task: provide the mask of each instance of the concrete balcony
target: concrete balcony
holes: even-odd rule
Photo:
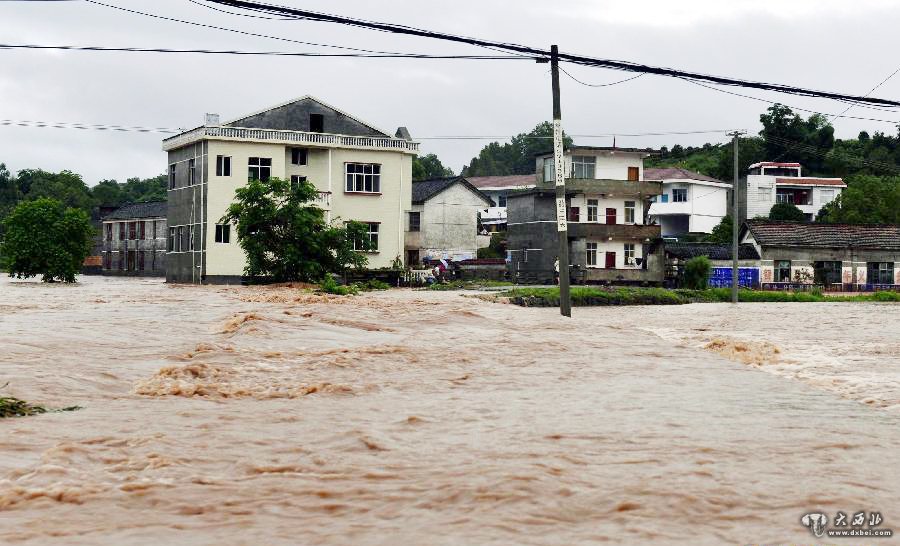
[[[313,148],[346,148],[367,150],[396,151],[413,154],[417,154],[419,150],[419,143],[396,138],[382,137],[365,137],[293,131],[216,126],[203,126],[163,140],[162,151],[169,151],[204,140],[238,141],[247,142],[262,142],[289,145],[300,145]]]
[[[635,181],[600,179],[584,179],[568,178],[566,182],[566,194],[587,194],[602,195],[608,197],[649,197],[663,194],[662,182],[656,181]],[[543,182],[537,185],[538,190],[547,191],[556,191],[552,183]]]
[[[318,191],[316,196],[313,200],[312,203],[320,208],[327,210],[331,208],[331,199],[332,193],[325,191]]]
[[[629,240],[629,239],[640,240],[653,240],[661,238],[661,228],[657,225],[602,224],[598,223],[568,223],[568,236],[577,238],[584,237],[598,239]]]
[[[688,215],[692,214],[692,204],[689,202],[669,202],[665,203],[659,202],[655,202],[650,205],[649,212],[649,216],[680,215]]]

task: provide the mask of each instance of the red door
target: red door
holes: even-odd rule
[[[614,269],[616,262],[616,252],[606,252],[605,259],[605,268],[610,269]]]
[[[606,208],[606,224],[612,224],[612,225],[616,224],[616,208]]]

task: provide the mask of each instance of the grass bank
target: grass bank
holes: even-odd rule
[[[679,305],[693,303],[731,302],[731,290],[726,288],[717,288],[701,290],[650,288],[631,288],[621,287],[613,288],[576,286],[571,289],[572,302],[573,306],[646,305]],[[890,292],[878,292],[873,294],[846,296],[829,296],[819,293],[753,291],[755,290],[740,290],[739,299],[743,302],[838,302],[854,301],[875,302],[900,302],[900,293]],[[516,288],[497,294],[508,299],[514,304],[529,307],[554,307],[559,305],[559,288]]]
[[[512,283],[507,281],[501,281],[481,279],[473,279],[471,280],[455,280],[444,283],[437,283],[427,286],[428,290],[442,291],[461,290],[475,290],[483,288],[496,287],[511,287],[516,286]]]

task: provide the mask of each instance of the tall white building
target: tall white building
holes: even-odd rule
[[[702,174],[679,168],[644,168],[644,180],[660,180],[663,185],[663,193],[655,198],[649,209],[650,220],[660,226],[663,238],[693,233],[710,233],[728,213],[728,198],[732,185]]]
[[[768,217],[771,208],[777,203],[790,203],[796,205],[805,215],[808,222],[814,220],[821,208],[831,202],[847,187],[841,178],[803,177],[800,163],[759,162],[750,166],[747,181],[746,213],[747,218]]]

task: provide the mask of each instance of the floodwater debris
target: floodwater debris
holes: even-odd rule
[[[69,411],[75,411],[83,408],[77,406],[73,406],[56,409],[50,409],[40,405],[32,404],[20,399],[13,397],[0,397],[0,418],[6,418],[32,416],[42,414]],[[5,388],[5,385],[0,388]]]

